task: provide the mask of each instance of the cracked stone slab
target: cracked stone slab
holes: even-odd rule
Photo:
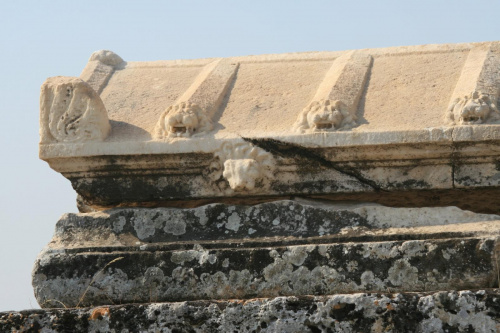
[[[473,332],[496,333],[500,327],[500,293],[498,289],[482,289],[484,290],[444,291],[429,293],[376,293],[342,294],[327,296],[296,296],[242,300],[238,299],[225,301],[197,301],[189,302],[113,305],[89,308],[32,310],[0,313],[0,330],[4,332],[30,332],[36,330],[44,332],[78,331],[95,332],[198,332],[202,333],[229,332],[255,333],[260,332],[378,332],[423,333],[448,332]]]
[[[497,69],[500,59],[500,42],[486,42],[340,51],[185,60],[133,62],[105,50],[94,53],[79,78],[50,78],[41,93],[40,157],[69,180],[89,209],[102,209],[116,206],[175,205],[173,201],[240,198],[372,193],[374,197],[396,192],[451,190],[463,187],[474,191],[498,187],[498,174],[486,169],[498,164],[498,154],[492,154],[500,144],[500,112],[497,107],[500,90],[500,76]],[[484,169],[473,175],[464,174],[463,168]]]

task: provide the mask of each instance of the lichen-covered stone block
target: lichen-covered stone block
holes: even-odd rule
[[[252,206],[240,206],[217,204],[188,209],[158,208],[131,208],[84,214],[65,214],[58,223],[53,240],[37,259],[33,272],[33,283],[37,300],[42,307],[54,307],[61,302],[69,306],[134,302],[197,300],[333,294],[366,291],[421,291],[492,287],[496,282],[495,250],[500,230],[500,216],[471,213],[454,208],[392,208],[371,204],[328,204],[323,201],[283,201]]]
[[[30,332],[34,331],[49,332],[112,332],[185,332],[208,333],[230,332],[253,333],[299,332],[303,333],[330,332],[382,332],[405,333],[466,332],[496,333],[500,328],[500,292],[497,288],[472,291],[446,291],[431,293],[378,293],[342,294],[327,296],[300,296],[220,301],[206,300],[189,302],[113,305],[91,308],[36,310],[0,313],[0,332]]]

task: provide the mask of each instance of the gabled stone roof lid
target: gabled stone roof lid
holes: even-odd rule
[[[240,136],[285,135],[317,132],[328,133],[339,131],[360,132],[428,129],[467,123],[499,123],[500,118],[496,106],[500,84],[500,59],[499,42],[484,43],[403,47],[336,52],[320,52],[205,59],[138,62],[126,62],[110,51],[98,51],[92,55],[80,78],[87,82],[99,95],[107,111],[112,130],[106,138],[108,142],[123,141],[145,141],[192,136],[207,136],[211,137]],[[462,115],[453,112],[454,105],[468,99],[476,99],[486,104],[482,112],[472,112]],[[166,110],[172,128],[161,128],[160,118],[165,119]],[[320,113],[329,110],[338,110],[335,115],[321,117]],[[61,138],[56,141],[72,141],[70,134],[67,139]],[[42,139],[42,143],[52,141]]]
[[[154,171],[157,175],[196,174],[208,179],[223,179],[225,185],[215,193],[208,184],[200,185],[204,190],[195,194],[190,184],[175,197],[198,197],[229,196],[246,191],[263,194],[326,193],[352,190],[352,184],[339,186],[338,176],[324,174],[324,167],[361,183],[360,192],[390,188],[406,177],[386,178],[381,183],[351,163],[360,163],[369,168],[404,166],[419,161],[452,168],[437,178],[434,167],[432,180],[418,176],[419,188],[452,188],[457,186],[453,161],[480,156],[492,163],[498,148],[490,142],[500,140],[500,113],[497,106],[500,88],[500,42],[486,42],[449,45],[431,45],[335,52],[317,52],[207,59],[127,62],[111,51],[94,52],[79,78],[58,77],[49,79],[42,87],[40,157],[73,181],[84,175],[94,177],[124,175],[125,170],[135,170],[135,175]],[[304,171],[297,159],[314,159],[319,168],[304,179]],[[150,194],[151,201],[173,199],[172,194]],[[322,181],[321,188],[304,190],[300,184]],[[296,175],[278,182],[275,175],[289,172]],[[497,185],[498,179],[486,186]]]

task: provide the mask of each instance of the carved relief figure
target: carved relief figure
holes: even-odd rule
[[[488,120],[500,120],[500,114],[498,110],[494,99],[488,95],[477,91],[460,98],[455,99],[448,108],[447,117],[447,121],[450,123],[459,125],[480,124],[485,122]]]
[[[62,142],[101,141],[107,137],[111,129],[105,107],[98,94],[84,81],[78,78],[70,77],[54,77],[49,79],[42,85],[40,101],[41,115],[40,123],[41,129],[41,143],[57,141]]]
[[[259,189],[267,188],[274,177],[275,163],[273,156],[262,149],[247,143],[240,143],[236,144],[224,143],[220,149],[215,154],[217,161],[213,162],[211,166],[212,172],[212,179],[216,181],[223,177],[232,189],[228,192],[237,191],[251,191],[255,189],[257,184]]]
[[[302,110],[293,128],[302,133],[305,132],[332,131],[342,129],[350,128],[356,125],[355,121],[356,119],[354,112],[350,111],[348,107],[342,102],[338,100],[322,100],[311,102],[307,107]]]
[[[171,137],[189,137],[199,135],[209,131],[212,129],[212,125],[211,121],[199,106],[193,103],[187,102],[182,102],[178,104],[170,106],[162,113],[156,127],[155,134],[156,138],[161,139]]]

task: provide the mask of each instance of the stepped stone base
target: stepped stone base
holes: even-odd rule
[[[33,284],[37,300],[42,308],[66,306],[71,307],[128,303],[191,301],[207,299],[246,299],[284,296],[323,295],[364,292],[426,292],[439,290],[482,289],[497,286],[498,238],[500,234],[500,215],[473,214],[454,207],[428,208],[394,208],[371,204],[344,204],[305,200],[294,201],[286,200],[252,206],[239,206],[215,204],[189,209],[148,209],[132,208],[85,214],[66,214],[58,222],[54,238],[37,259],[33,272]]]
[[[406,332],[500,332],[500,289],[489,289],[475,291],[446,291],[431,293],[409,293],[387,294],[380,293],[344,294],[329,296],[297,296],[243,300],[201,301],[103,306],[95,308],[36,310],[0,313],[0,332],[180,332],[302,332]]]

